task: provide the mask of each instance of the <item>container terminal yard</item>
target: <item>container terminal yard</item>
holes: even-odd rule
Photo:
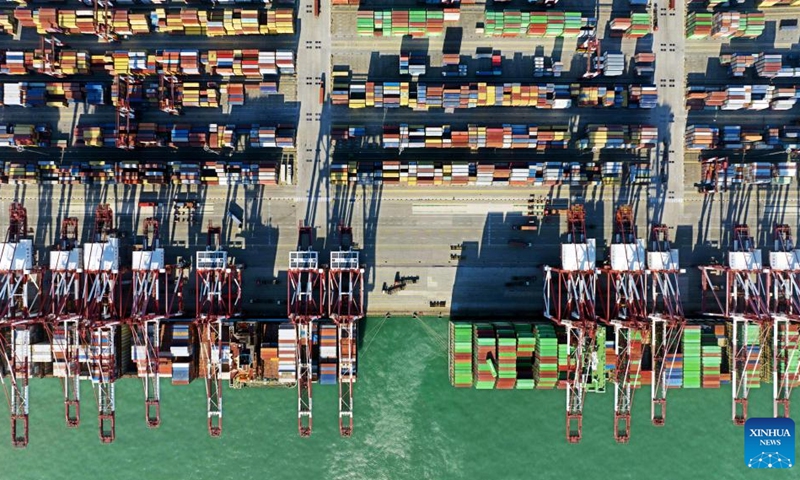
[[[375,399],[352,400],[384,373],[370,368],[366,353],[386,323],[406,322],[424,330],[444,359],[435,378],[450,389],[537,390],[524,401],[564,394],[557,410],[566,444],[584,443],[595,397],[614,398],[606,440],[633,446],[645,430],[668,432],[667,398],[687,401],[708,389],[731,390],[721,409],[736,427],[769,402],[771,417],[790,417],[791,392],[800,381],[800,262],[797,178],[800,10],[790,2],[587,1],[496,2],[346,0],[289,2],[65,1],[0,4],[0,228],[7,233],[0,244],[0,347],[13,447],[37,444],[35,398],[48,376],[58,378],[66,428],[96,428],[102,443],[120,443],[118,415],[117,389],[139,381],[145,426],[163,431],[162,393],[204,385],[207,435],[225,440],[230,404],[249,395],[280,396],[284,386],[296,393],[297,434],[312,443],[319,424],[337,423],[340,436],[358,442],[360,405],[376,406]],[[649,404],[650,422],[632,419],[640,404]]]

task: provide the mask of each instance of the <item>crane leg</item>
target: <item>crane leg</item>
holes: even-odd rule
[[[28,445],[29,435],[29,418],[27,414],[20,414],[18,415],[13,415],[11,419],[11,426],[12,446],[19,448],[24,448]]]
[[[630,438],[630,424],[631,418],[629,413],[621,413],[615,415],[615,440],[619,443],[628,443]]]
[[[115,439],[115,416],[114,412],[109,414],[103,414],[99,415],[99,435],[101,439],[102,443],[112,443]]]
[[[582,414],[568,414],[566,427],[567,433],[567,439],[569,443],[573,443],[575,444],[579,443],[582,437]]]
[[[738,426],[742,426],[746,423],[747,416],[748,398],[739,398],[735,400],[734,405],[733,420],[734,424]]]
[[[653,399],[653,411],[652,422],[654,426],[664,426],[665,422],[666,412],[666,399]]]

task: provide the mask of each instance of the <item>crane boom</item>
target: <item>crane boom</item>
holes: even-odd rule
[[[652,281],[649,300],[651,345],[653,356],[653,378],[651,384],[651,420],[654,426],[663,426],[666,418],[667,392],[668,386],[667,381],[675,367],[675,362],[679,349],[685,323],[685,318],[681,301],[678,275],[686,272],[679,265],[678,250],[671,248],[667,226],[662,224],[652,225],[647,254],[647,265]]]
[[[352,248],[352,228],[340,224],[339,231],[341,242],[339,250],[331,252],[328,276],[328,314],[337,326],[337,343],[339,347],[339,367],[338,372],[339,394],[339,419],[341,436],[348,437],[352,435],[353,423],[353,384],[356,378],[355,335],[355,323],[364,316],[363,307],[364,292],[363,279],[364,269],[359,263],[359,252]]]
[[[581,441],[583,412],[585,397],[593,378],[602,375],[602,368],[597,365],[597,344],[598,328],[595,308],[596,286],[597,277],[595,240],[586,238],[585,213],[583,206],[575,204],[568,210],[566,239],[561,248],[562,268],[545,267],[544,295],[545,301],[545,317],[566,328],[568,367],[566,395],[566,434],[568,442],[577,443]]]
[[[313,250],[313,228],[300,223],[297,250],[290,253],[287,290],[288,288],[287,315],[296,330],[295,355],[298,395],[298,429],[301,437],[307,437],[311,435],[313,423],[312,410],[312,336],[313,322],[318,321],[325,313],[325,271],[318,265],[318,252]]]
[[[610,252],[610,264],[604,270],[606,282],[606,302],[601,319],[614,327],[616,362],[614,373],[615,385],[615,408],[614,433],[616,441],[620,443],[627,443],[630,438],[631,414],[635,389],[641,386],[641,374],[643,345],[650,341],[650,326],[647,313],[647,277],[645,273],[645,245],[642,239],[637,238],[633,210],[629,204],[618,207],[615,215],[614,232]]]
[[[33,263],[33,241],[29,238],[27,212],[21,203],[13,202],[9,207],[9,225],[4,242],[0,244],[0,330],[0,354],[7,370],[9,382],[2,382],[8,401],[10,410],[12,446],[22,448],[29,444],[29,378],[32,365],[31,348],[31,336],[42,319],[39,314],[39,271]]]

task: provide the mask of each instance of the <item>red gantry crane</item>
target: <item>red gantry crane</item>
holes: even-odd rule
[[[774,226],[774,243],[773,250],[770,254],[770,263],[772,278],[772,288],[770,294],[770,310],[773,315],[773,363],[772,367],[773,393],[773,416],[790,418],[790,400],[792,389],[800,384],[800,253],[793,242],[790,226],[783,224]]]
[[[83,271],[82,252],[78,240],[78,218],[71,217],[62,220],[60,241],[49,251],[49,267],[46,272],[47,293],[44,304],[44,311],[47,325],[52,334],[51,340],[54,362],[54,376],[62,378],[66,422],[69,427],[78,427],[80,422],[80,380],[81,370],[79,358],[79,352],[81,348],[82,322],[82,275]]]
[[[679,275],[686,272],[679,265],[679,252],[671,246],[667,225],[658,224],[652,226],[648,245],[647,258],[648,273],[652,281],[649,300],[651,345],[653,378],[651,384],[651,418],[653,425],[664,426],[666,414],[668,380],[675,365],[675,358],[679,351],[683,332],[686,320],[681,302],[679,283]]]
[[[713,157],[701,161],[701,166],[702,170],[701,177],[701,181],[695,184],[699,193],[710,194],[728,191],[731,179],[728,178],[728,159],[725,157]]]
[[[544,291],[545,317],[566,328],[567,344],[568,370],[566,396],[566,436],[569,443],[579,443],[582,435],[582,419],[587,385],[597,368],[602,372],[603,365],[597,365],[597,319],[595,306],[596,286],[598,271],[596,267],[596,248],[595,239],[586,239],[585,212],[582,205],[571,205],[567,215],[567,237],[561,248],[562,268],[545,266]]]
[[[587,64],[586,71],[581,77],[585,79],[591,79],[599,76],[602,71],[602,68],[599,61],[600,55],[600,42],[597,38],[595,33],[592,33],[581,45],[578,49],[578,51],[583,53],[587,59]]]
[[[119,239],[114,228],[113,212],[108,204],[100,204],[96,209],[94,230],[92,242],[83,244],[83,317],[85,329],[85,340],[88,344],[89,370],[98,407],[99,435],[103,443],[112,443],[115,438],[115,382],[117,375],[116,343],[118,327],[121,321],[120,303],[121,299],[121,289],[119,257]]]
[[[9,225],[4,243],[0,243],[0,328],[0,349],[7,373],[9,382],[2,382],[9,404],[11,419],[11,438],[14,447],[27,447],[29,439],[29,380],[32,364],[31,345],[36,326],[41,320],[39,313],[39,273],[34,264],[33,242],[28,236],[27,211],[21,204],[14,202],[9,206]]]
[[[183,287],[185,277],[182,266],[174,266],[166,265],[164,251],[160,244],[158,219],[148,218],[143,221],[142,241],[132,255],[132,301],[130,314],[127,319],[131,332],[133,348],[132,356],[137,368],[137,375],[142,378],[145,397],[145,418],[149,427],[154,428],[160,426],[160,386],[158,369],[161,329],[161,322],[174,314],[181,315],[183,307]],[[170,296],[170,276],[176,274],[172,296]],[[176,299],[178,303],[177,312],[172,311]]]
[[[132,75],[119,75],[114,78],[112,86],[112,96],[115,100],[116,114],[116,147],[121,149],[130,150],[135,148],[135,124],[133,121],[135,118],[135,112],[131,102],[131,97],[135,94],[141,92],[142,86],[142,81]]]
[[[325,316],[325,270],[318,266],[318,252],[313,250],[313,228],[301,223],[299,227],[298,250],[290,253],[288,276],[288,292],[287,313],[289,319],[295,327],[296,342],[295,352],[298,398],[298,429],[301,437],[311,436],[312,426],[312,332],[313,322]]]
[[[223,322],[235,316],[241,315],[241,271],[228,256],[227,251],[222,249],[220,242],[221,229],[209,223],[207,247],[205,251],[198,251],[196,255],[196,316],[194,322],[200,339],[201,353],[201,372],[204,372],[207,396],[207,414],[209,434],[213,437],[219,437],[222,432],[222,420],[223,416],[222,399]]]
[[[110,0],[92,0],[94,15],[94,20],[95,34],[97,35],[100,42],[109,43],[117,41],[119,37],[113,30],[112,21],[113,23],[113,11],[109,9],[114,5]]]
[[[176,74],[170,73],[163,73],[159,75],[159,85],[158,89],[159,107],[163,112],[178,116],[181,112],[182,102],[179,90],[181,83]]]
[[[744,425],[747,418],[748,394],[752,385],[759,382],[763,348],[769,340],[771,321],[767,294],[770,290],[770,281],[769,270],[763,267],[761,250],[755,248],[755,243],[746,224],[734,225],[731,249],[728,253],[728,264],[724,266],[718,265],[700,266],[702,285],[702,310],[706,315],[724,318],[728,322],[731,333],[731,352],[729,356],[731,361],[732,407],[732,416],[735,425]],[[711,277],[723,277],[716,283]]]
[[[65,75],[60,65],[60,52],[64,45],[60,40],[52,36],[40,36],[40,49],[34,50],[34,59],[39,59],[41,62],[41,73],[57,78],[64,78]]]
[[[328,273],[328,310],[329,316],[337,326],[337,342],[339,346],[339,369],[338,373],[339,387],[339,412],[340,434],[345,437],[351,436],[353,427],[353,384],[356,380],[355,331],[355,324],[364,314],[363,308],[364,294],[363,278],[364,270],[359,262],[359,251],[352,248],[352,227],[339,225],[340,249],[330,253],[330,263]]]
[[[614,432],[616,442],[627,443],[630,437],[632,403],[635,389],[640,387],[641,363],[643,344],[649,340],[649,324],[647,310],[647,276],[645,270],[645,241],[637,238],[633,210],[630,205],[619,206],[615,214],[613,239],[610,248],[609,265],[603,269],[606,283],[605,304],[602,320],[614,327],[616,362],[614,374],[615,392],[615,409]]]

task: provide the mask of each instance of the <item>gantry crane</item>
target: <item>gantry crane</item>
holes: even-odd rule
[[[128,150],[135,148],[135,138],[134,131],[135,124],[131,121],[135,119],[135,112],[131,102],[131,97],[134,92],[142,87],[141,80],[131,75],[119,75],[114,78],[112,89],[112,97],[116,97],[116,136],[115,143],[117,148]]]
[[[587,64],[586,71],[581,77],[585,79],[591,79],[599,76],[602,70],[601,66],[599,65],[600,49],[600,42],[595,33],[592,33],[581,45],[578,49],[578,52],[582,52],[587,58]]]
[[[769,269],[763,267],[761,250],[755,248],[755,244],[747,225],[738,224],[734,226],[727,265],[700,266],[702,291],[701,306],[706,315],[723,318],[728,324],[731,340],[731,351],[729,356],[731,364],[732,401],[732,415],[735,425],[743,425],[747,418],[748,396],[752,381],[759,379],[759,369],[762,365],[764,348],[769,342],[771,318],[767,293],[770,289]],[[722,277],[722,281],[714,282],[713,277]]]
[[[569,443],[579,443],[582,435],[582,418],[585,396],[593,376],[603,375],[603,365],[598,365],[597,352],[597,336],[598,328],[595,305],[596,285],[598,274],[596,267],[596,246],[595,239],[586,237],[585,212],[582,205],[572,205],[568,211],[566,242],[562,243],[561,250],[562,268],[545,266],[544,291],[545,317],[565,327],[567,335],[567,346],[568,368],[566,402],[566,436]]]
[[[773,395],[773,416],[790,418],[790,400],[792,389],[800,384],[800,336],[800,251],[793,242],[790,226],[784,224],[774,225],[774,240],[773,249],[770,253],[770,262],[772,281],[772,288],[770,292],[770,310],[773,316],[773,363],[772,367]]]
[[[353,384],[356,378],[355,373],[356,365],[355,348],[356,344],[355,331],[355,324],[363,315],[364,288],[363,281],[364,268],[359,264],[359,251],[353,248],[352,239],[352,227],[339,225],[340,245],[339,250],[330,252],[330,263],[328,273],[328,314],[337,326],[337,341],[339,348],[339,367],[338,371],[339,389],[339,412],[340,434],[345,437],[351,436],[353,425]]]
[[[57,78],[64,78],[65,76],[60,64],[60,54],[63,43],[55,37],[51,36],[40,36],[40,48],[34,51],[34,58],[40,59],[42,63],[41,73]]]
[[[728,169],[728,159],[725,157],[713,157],[701,161],[701,181],[695,184],[699,193],[710,194],[728,191],[729,186]]]
[[[207,246],[205,251],[198,251],[196,255],[196,314],[194,322],[200,339],[201,355],[201,367],[204,371],[207,397],[207,417],[209,434],[213,437],[221,436],[223,415],[222,398],[223,322],[235,316],[241,315],[241,269],[229,259],[228,252],[221,247],[221,227],[214,227],[209,221]]]
[[[648,273],[651,279],[650,295],[648,300],[650,315],[650,338],[652,357],[651,408],[651,418],[653,425],[664,426],[667,400],[667,380],[675,365],[675,359],[679,350],[686,320],[681,302],[679,275],[686,272],[679,265],[679,252],[671,246],[667,225],[657,224],[652,226],[648,245],[647,258]]]
[[[289,319],[295,327],[296,342],[295,349],[295,356],[298,396],[298,429],[301,437],[311,436],[312,426],[312,335],[313,323],[325,315],[325,270],[318,265],[318,252],[313,250],[313,228],[302,223],[299,225],[298,246],[297,251],[290,252],[287,289],[288,289],[287,313]]]
[[[41,319],[39,315],[39,298],[40,274],[34,263],[33,242],[28,236],[27,210],[19,203],[13,202],[9,208],[9,225],[4,243],[0,243],[0,330],[0,351],[7,370],[9,382],[2,382],[9,404],[11,419],[11,434],[13,447],[27,447],[29,439],[29,378],[32,366],[31,345],[31,337]]]
[[[84,339],[88,344],[89,362],[89,369],[98,407],[99,435],[103,443],[112,443],[115,438],[115,382],[117,375],[116,345],[118,328],[121,320],[121,289],[119,255],[119,239],[114,228],[113,212],[108,204],[101,204],[96,208],[94,229],[92,241],[83,245],[83,286],[82,299],[83,303]]]
[[[159,107],[163,112],[178,116],[181,112],[182,102],[180,90],[181,83],[175,74],[161,73],[159,77],[158,97],[159,101]]]
[[[79,359],[79,352],[81,345],[83,303],[81,299],[83,285],[82,280],[83,267],[82,254],[78,241],[78,218],[71,217],[63,219],[59,240],[49,253],[49,267],[46,271],[46,282],[48,286],[43,309],[48,327],[51,332],[51,342],[55,365],[62,366],[57,375],[62,378],[66,422],[69,427],[78,427],[80,422],[80,381],[81,369]]]
[[[112,24],[113,20],[113,11],[110,10],[114,3],[109,0],[92,0],[94,16],[93,14],[95,32],[100,42],[110,43],[117,41],[119,37],[113,30]]]
[[[615,391],[615,409],[614,432],[616,442],[627,443],[630,437],[632,403],[635,389],[640,387],[641,362],[644,342],[649,341],[649,325],[647,311],[647,278],[645,270],[645,243],[643,239],[637,238],[633,210],[629,204],[618,207],[615,216],[613,239],[610,248],[610,261],[603,271],[606,285],[605,300],[605,307],[602,312],[602,320],[614,327],[616,362],[614,373]]]
[[[161,321],[175,314],[181,314],[183,307],[183,288],[185,277],[182,265],[172,266],[166,264],[164,250],[160,245],[159,222],[154,218],[146,218],[143,222],[142,240],[132,255],[132,299],[130,315],[126,319],[131,331],[133,350],[133,359],[136,363],[138,376],[142,378],[145,398],[145,416],[148,427],[154,428],[160,426],[160,385],[158,369],[161,328]],[[170,292],[170,274],[175,274],[174,289]],[[172,310],[176,301],[178,302],[177,311]]]

